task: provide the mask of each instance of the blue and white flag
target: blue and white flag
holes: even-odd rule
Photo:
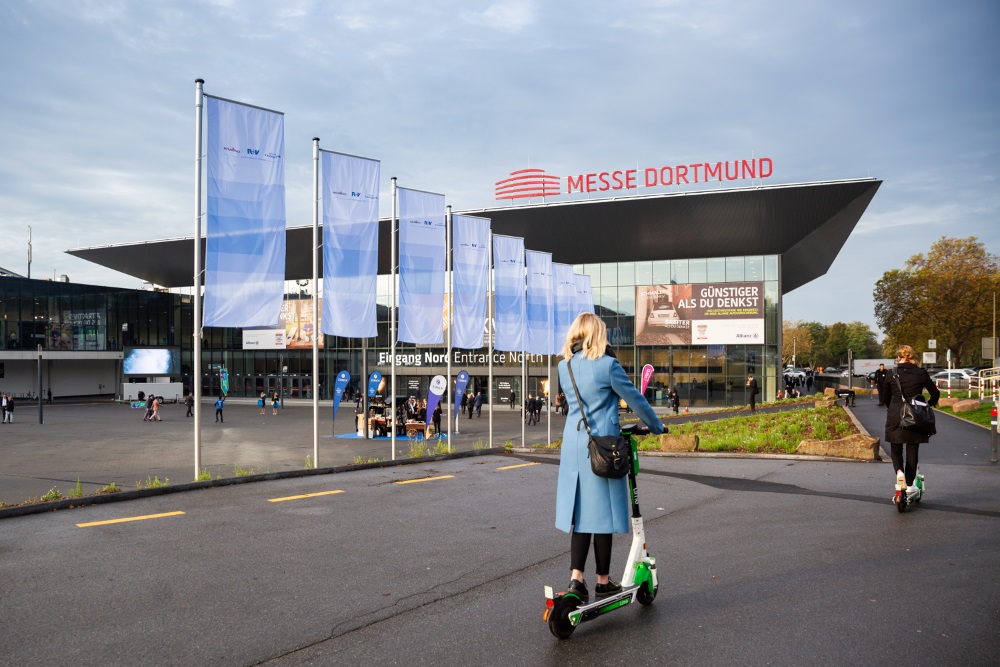
[[[323,181],[323,296],[322,333],[347,337],[368,338],[377,336],[376,311],[376,297],[380,162],[373,160],[321,150]]]
[[[350,381],[351,377],[350,373],[346,370],[342,370],[338,374],[335,382],[333,396],[333,401],[332,418],[335,420],[338,409],[344,393],[345,389]]]
[[[553,352],[554,339],[553,324],[553,266],[551,253],[528,250],[526,254],[527,285],[526,294],[526,320],[527,342],[526,353],[546,355]]]
[[[451,331],[452,346],[457,348],[476,349],[482,348],[488,301],[490,220],[476,217],[452,215],[453,243],[453,301]]]
[[[525,284],[524,239],[515,237],[493,235],[495,310],[495,349],[503,351],[516,351],[523,352],[525,347]]]
[[[285,236],[284,129],[282,114],[206,96],[208,135],[207,162],[207,214],[203,326],[209,327],[277,327],[280,323],[280,314],[284,292],[286,243]]]
[[[445,199],[443,195],[399,188],[399,278],[399,326],[397,341],[419,344],[443,344],[443,317],[446,265],[446,242]]]
[[[382,382],[383,376],[381,372],[376,370],[370,374],[368,383],[367,392],[369,398],[374,398],[377,394],[379,388]]]
[[[454,403],[454,409],[452,414],[456,416],[459,414],[459,409],[461,400],[469,381],[469,375],[467,371],[463,370],[457,374],[455,386]]]
[[[429,426],[433,418],[434,411],[447,387],[447,379],[442,375],[437,375],[433,377],[429,386],[429,394],[427,400],[425,422],[425,426]]]
[[[553,263],[553,279],[555,296],[554,321],[554,354],[561,354],[571,325],[580,311],[577,307],[577,292],[575,276],[572,265],[557,263]]]
[[[576,291],[577,301],[577,312],[588,312],[594,314],[595,310],[591,286],[591,279],[589,275],[581,274],[575,274]]]

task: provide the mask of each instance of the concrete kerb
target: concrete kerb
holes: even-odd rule
[[[659,458],[708,458],[731,459],[759,459],[805,461],[826,462],[844,462],[871,463],[872,461],[851,458],[797,454],[750,453],[746,452],[680,452],[640,451],[638,455]],[[523,454],[557,456],[560,451],[543,448],[512,448],[509,452],[513,454],[525,455]]]
[[[386,468],[486,455],[502,455],[509,451],[503,447],[490,448],[423,457],[355,464],[328,468],[294,470],[201,481],[150,488],[101,494],[14,506],[7,508],[0,508],[0,520],[60,510],[133,500],[177,493],[256,482],[345,473],[363,470]]]

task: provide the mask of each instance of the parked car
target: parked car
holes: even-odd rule
[[[663,305],[657,307],[650,312],[647,317],[647,326],[667,326],[671,323],[679,320],[679,316],[676,310],[671,305]]]
[[[947,370],[938,372],[931,375],[931,380],[940,386],[948,384],[950,377],[951,386],[962,388],[971,386],[974,387],[978,386],[978,375],[971,373],[964,369],[954,369],[950,371]]]

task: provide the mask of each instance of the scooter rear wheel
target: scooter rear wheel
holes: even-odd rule
[[[549,614],[548,619],[548,626],[552,634],[559,639],[568,639],[576,628],[571,623],[568,615],[579,607],[579,600],[567,597],[559,597],[554,601],[554,605]]]
[[[639,588],[636,594],[636,598],[639,603],[644,606],[647,606],[652,604],[656,596],[656,589],[652,589],[650,593],[651,583],[645,581]]]
[[[897,493],[896,500],[896,506],[899,513],[905,512],[907,503],[906,494],[905,490],[901,493]]]

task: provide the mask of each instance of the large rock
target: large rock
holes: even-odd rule
[[[834,407],[837,403],[836,399],[827,399],[815,401],[814,406],[816,408],[827,408]]]
[[[957,401],[952,407],[954,413],[958,413],[974,411],[981,407],[981,402],[976,399],[965,399]]]
[[[865,460],[881,460],[879,453],[879,438],[858,434],[854,434],[844,438],[835,440],[808,440],[802,441],[795,451],[799,454],[840,457]]]
[[[941,397],[938,402],[938,406],[943,407],[952,407],[958,402],[963,399],[955,398],[951,398]]]
[[[828,387],[824,389],[824,396],[836,396],[836,389],[831,387]]]
[[[683,435],[669,434],[662,434],[660,437],[660,445],[661,451],[686,452],[698,451],[699,441],[699,436],[696,434]]]

